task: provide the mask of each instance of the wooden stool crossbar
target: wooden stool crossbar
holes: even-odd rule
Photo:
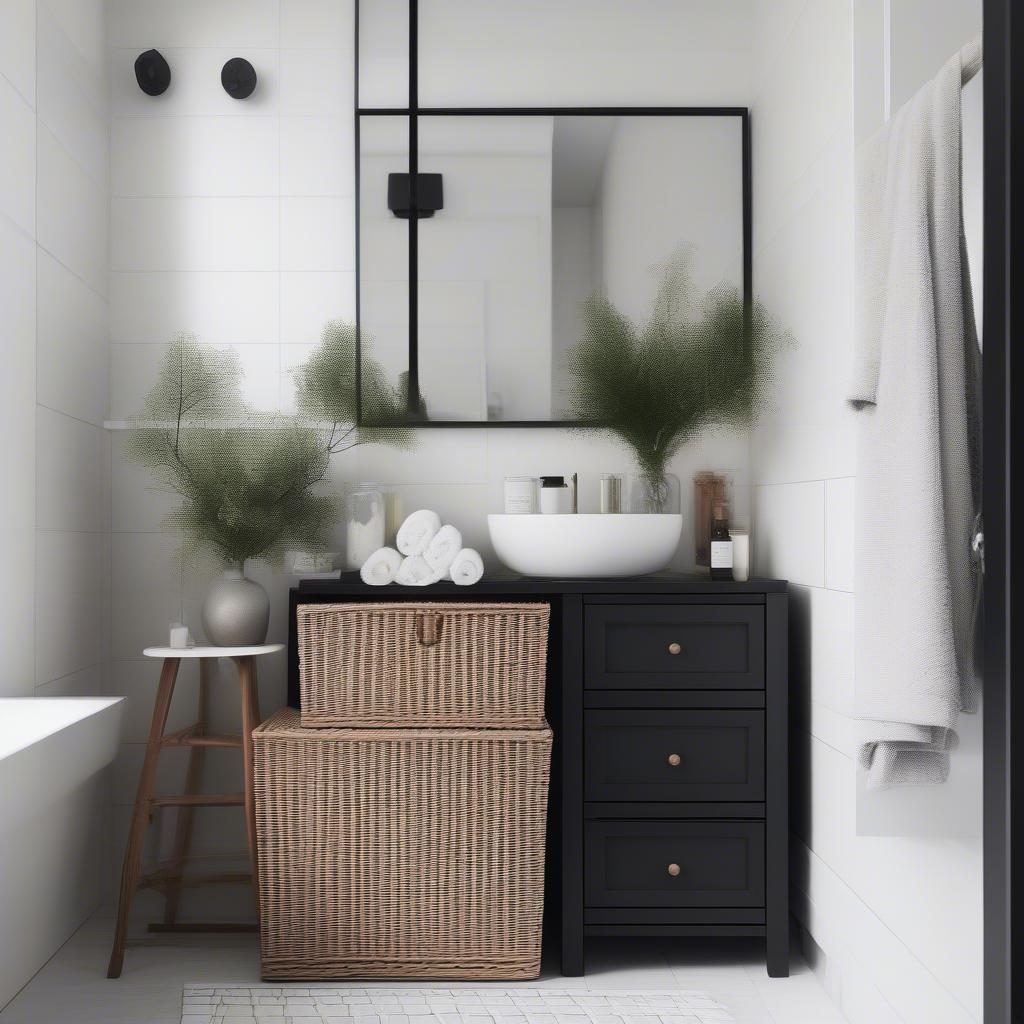
[[[253,731],[260,722],[255,658],[284,649],[281,644],[234,648],[200,647],[183,649],[147,648],[143,654],[163,661],[123,864],[114,940],[107,976],[114,979],[121,975],[131,905],[136,891],[142,887],[162,891],[165,899],[164,922],[149,925],[150,932],[233,932],[258,930],[258,924],[181,923],[178,917],[182,889],[203,885],[244,884],[252,886],[258,919],[259,900],[255,810],[253,794]],[[190,857],[195,808],[240,806],[245,809],[249,871],[185,875],[185,863],[198,858]],[[222,657],[231,659],[237,668],[241,701],[241,731],[238,736],[209,734],[209,660]],[[236,748],[242,752],[245,790],[240,793],[200,794],[205,751],[211,748]],[[197,720],[193,724],[171,733],[164,733],[180,663],[184,659],[198,659],[200,676]],[[144,876],[141,871],[145,834],[155,808],[178,807],[171,856],[164,866]],[[160,751],[171,748],[186,748],[190,751],[183,794],[153,795]]]

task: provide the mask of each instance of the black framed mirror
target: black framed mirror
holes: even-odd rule
[[[740,287],[747,302],[751,296],[751,212],[749,115],[746,107],[428,107],[418,104],[418,0],[407,0],[388,28],[377,14],[362,43],[376,48],[371,60],[382,70],[369,92],[382,106],[360,105],[360,10],[356,7],[356,268],[357,364],[371,358],[406,398],[409,421],[425,426],[571,426],[565,395],[565,356],[582,334],[584,303],[593,294],[605,295],[622,314],[640,323],[648,318],[664,264],[685,252],[694,285],[704,291],[724,281]],[[402,106],[394,85],[400,50],[407,61],[397,76],[408,97]],[[360,423],[373,422],[360,401]]]

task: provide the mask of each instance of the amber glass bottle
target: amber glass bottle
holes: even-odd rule
[[[712,579],[719,580],[733,580],[733,547],[728,525],[728,515],[724,506],[716,505],[713,510],[712,525],[710,543],[710,574]]]

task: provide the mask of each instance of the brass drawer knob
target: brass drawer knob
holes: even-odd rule
[[[673,877],[679,876],[681,869],[679,865],[675,863],[669,863],[667,870],[669,875]]]
[[[680,643],[676,642],[671,642],[668,646],[668,652],[672,655],[679,655],[682,651],[682,647]]]
[[[681,761],[681,756],[677,753],[673,753],[668,756],[667,761],[669,765],[674,767],[680,765]]]

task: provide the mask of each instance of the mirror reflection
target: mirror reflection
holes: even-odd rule
[[[703,291],[724,280],[742,286],[744,221],[742,119],[734,114],[623,114],[425,114],[418,118],[418,171],[441,178],[417,178],[426,205],[410,233],[407,210],[387,201],[388,176],[407,172],[407,118],[391,117],[388,131],[361,132],[360,259],[363,339],[396,380],[419,388],[421,416],[444,422],[548,421],[565,419],[564,370],[566,351],[581,338],[583,302],[594,293],[604,295],[625,315],[640,322],[649,316],[663,265],[683,248],[690,253],[693,286]],[[408,281],[404,278],[410,243],[416,246],[415,331],[407,331]]]

